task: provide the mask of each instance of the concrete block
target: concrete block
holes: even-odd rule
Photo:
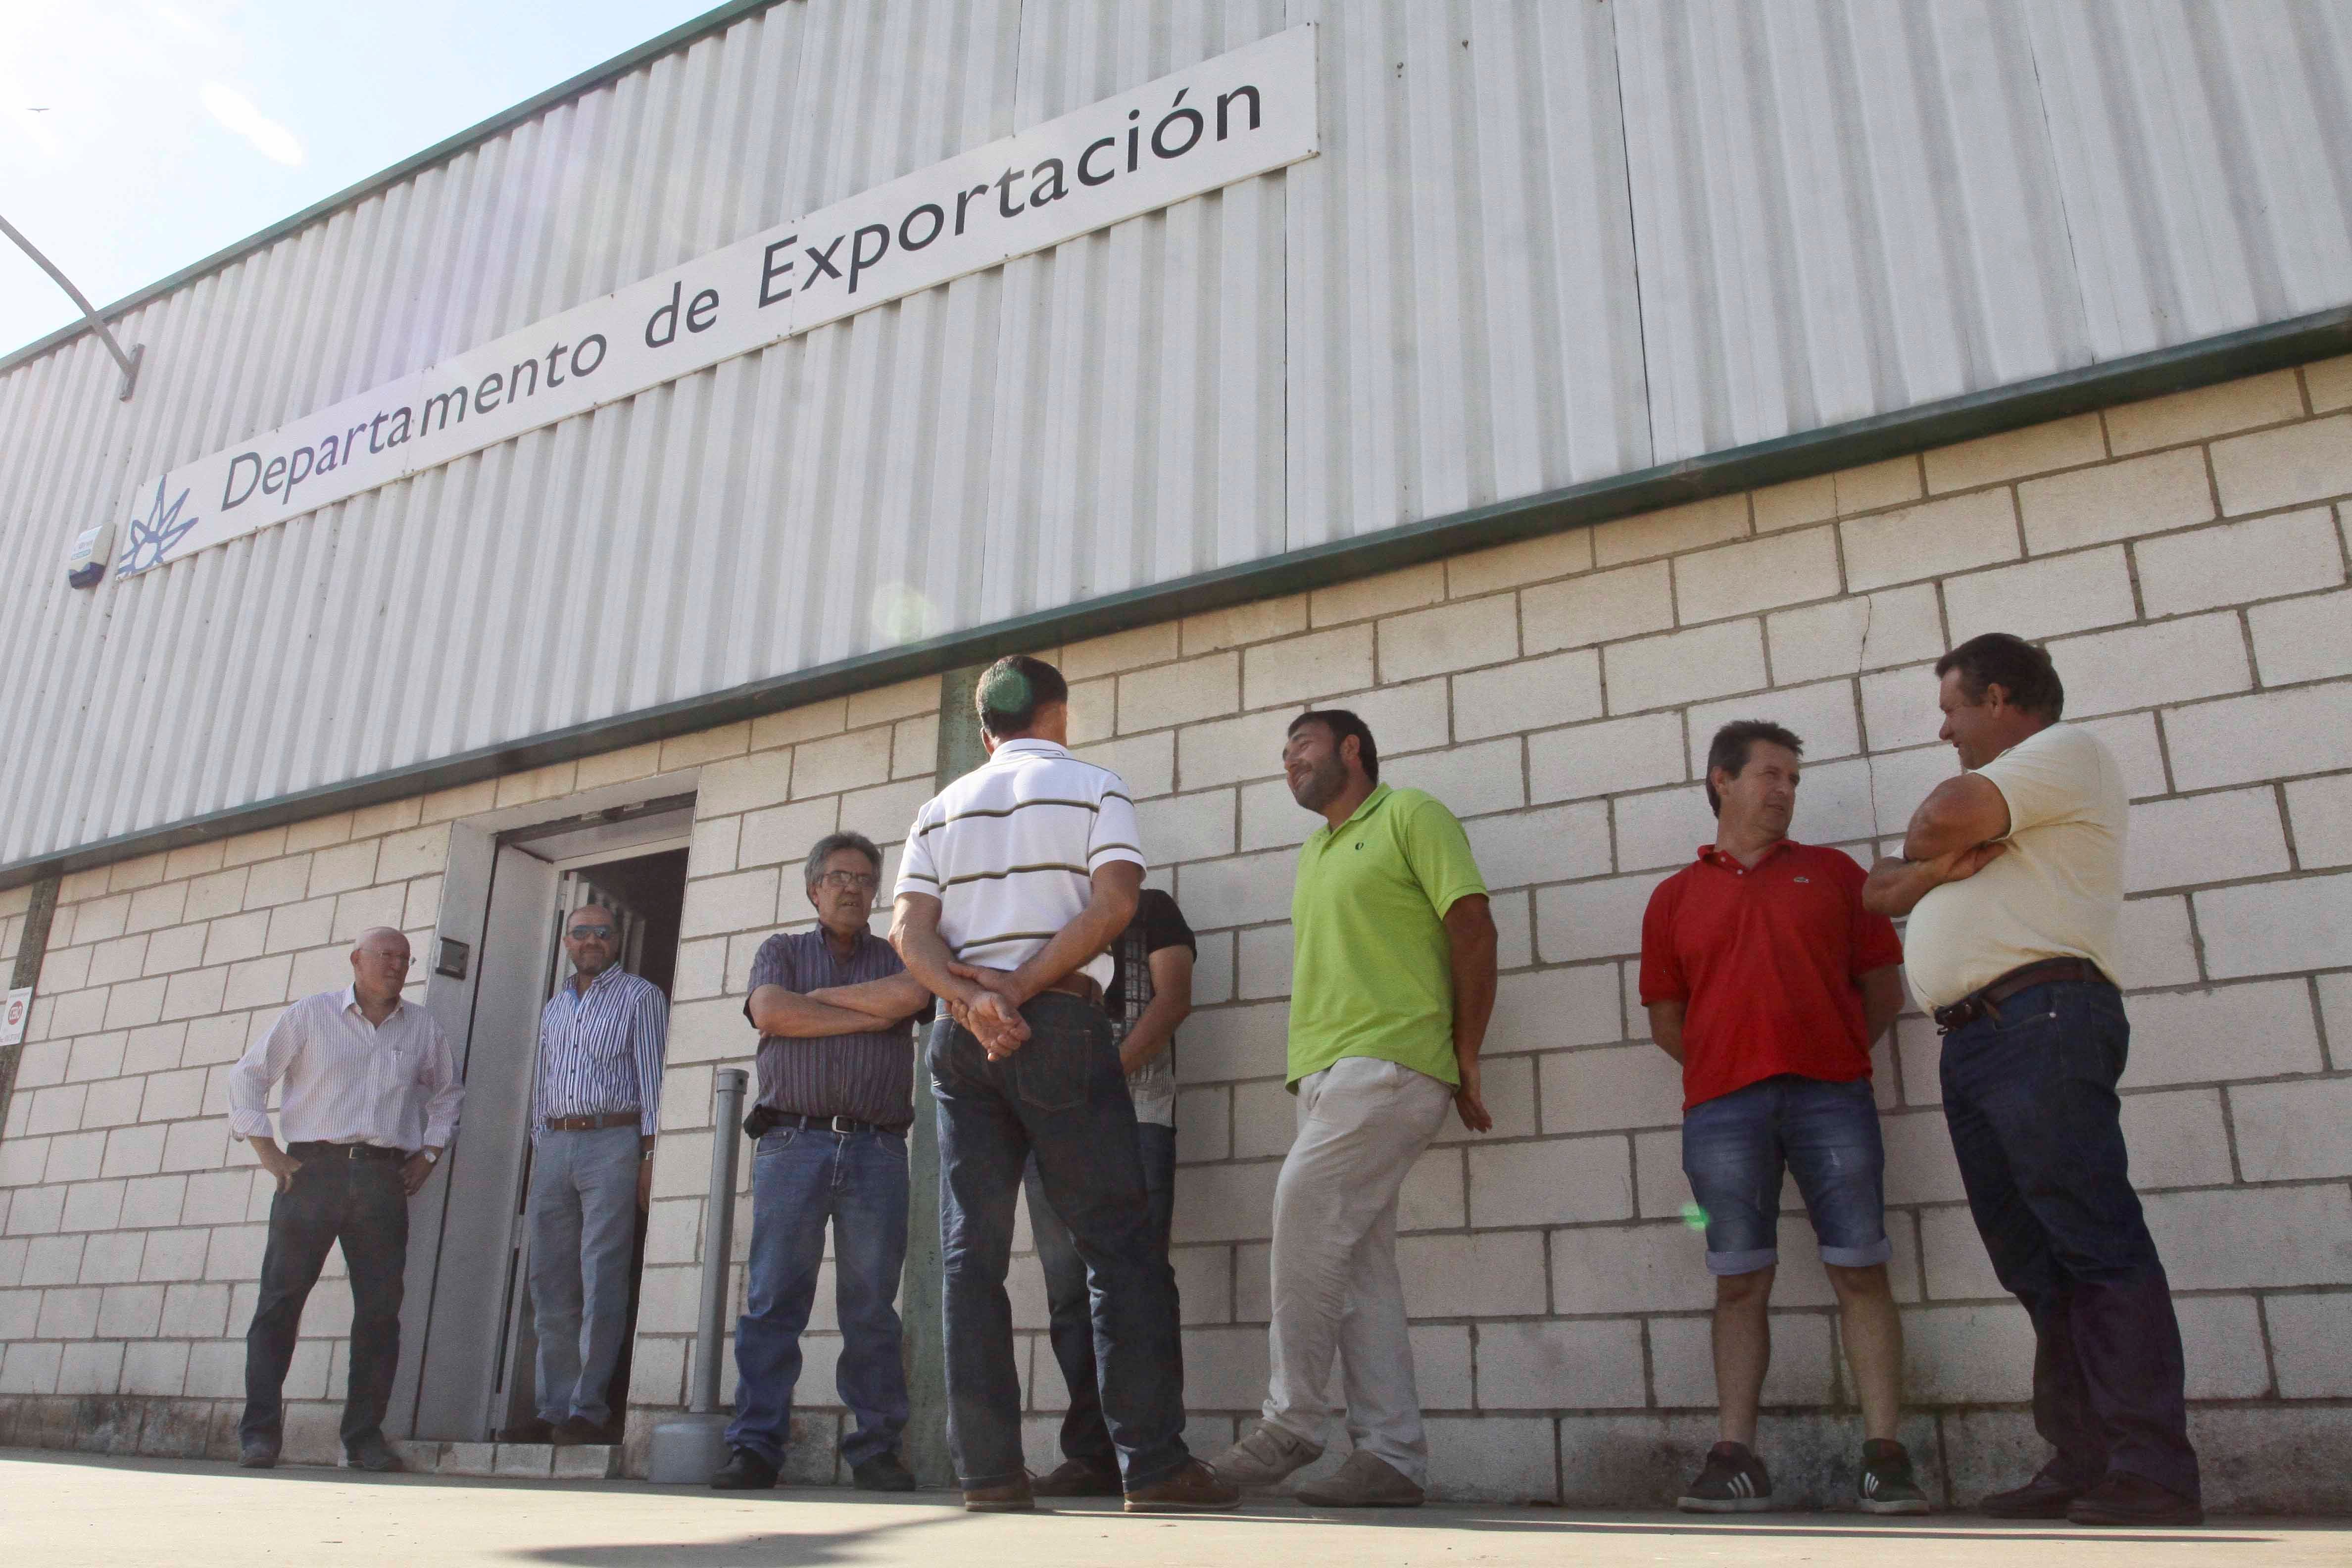
[[[1927,490],[1932,493],[1966,489],[2104,460],[2108,453],[2098,414],[2092,413],[2006,432],[1922,453]]]
[[[1740,542],[1675,558],[1675,564],[1676,605],[1681,623],[1688,625],[1836,596],[1841,590],[1836,529],[1821,527]]]
[[[1251,647],[1244,658],[1241,701],[1229,705],[1254,708],[1302,705],[1316,698],[1366,688],[1375,683],[1374,629],[1369,623]]]
[[[1651,894],[1664,875],[1652,872],[1599,881],[1591,881],[1538,889],[1536,894],[1537,947],[1541,961],[1551,963],[1572,963],[1638,952],[1641,921]]]
[[[2330,359],[2310,363],[2302,367],[2302,379],[2315,412],[2326,413],[2352,405],[2352,356],[2338,356]]]
[[[1744,494],[1727,494],[1638,516],[1607,521],[1593,529],[1595,562],[1604,567],[1637,560],[1675,554],[1745,535],[1749,531],[1748,497]]]
[[[1223,1324],[1232,1321],[1232,1248],[1215,1246],[1171,1249],[1171,1261],[1177,1279],[1181,1321],[1187,1326]]]
[[[2352,1079],[2232,1086],[2229,1091],[2231,1121],[2238,1132],[2238,1155],[2245,1180],[2258,1182],[2316,1179],[2352,1175]]]
[[[162,1166],[163,1171],[181,1172],[208,1170],[226,1163],[228,1133],[226,1119],[207,1118],[202,1120],[169,1124]]]
[[[2190,1400],[2260,1398],[2271,1393],[2272,1382],[2255,1296],[2245,1294],[2176,1298],[2175,1306],[2185,1349],[2187,1394]]]
[[[330,940],[347,950],[367,931],[378,927],[399,928],[406,908],[407,888],[404,882],[350,890],[337,896]]]
[[[1442,601],[1444,595],[1444,575],[1443,563],[1433,563],[1314,591],[1309,599],[1309,624],[1318,627],[1370,618]]]
[[[1162,736],[1124,743],[1129,746],[1153,745],[1162,753],[1156,760],[1137,755],[1148,776],[1160,781],[1156,788],[1139,787],[1139,795],[1163,794],[1176,786],[1171,778],[1180,778],[1183,789],[1190,791],[1251,779],[1270,778],[1281,773],[1281,753],[1292,711],[1276,710],[1191,726],[1180,731],[1172,740],[1173,772],[1166,760],[1171,739]],[[1087,758],[1116,769],[1136,783],[1136,774],[1124,761],[1111,761],[1110,747],[1089,748]],[[1390,749],[1385,737],[1381,737],[1383,751]]]
[[[188,885],[187,899],[183,910],[183,919],[191,922],[212,920],[231,914],[246,907],[245,899],[249,872],[247,868],[236,867],[194,879]]]
[[[818,839],[838,828],[839,797],[827,796],[748,813],[740,818],[734,865],[747,872],[763,866],[781,866],[780,885],[784,885],[783,897],[794,900],[803,889],[788,886],[798,880],[807,852]],[[785,907],[795,910],[806,907],[797,901]],[[894,828],[894,836],[908,825],[902,821]]]
[[[894,778],[931,778],[936,772],[940,720],[936,711],[900,720],[893,725],[892,770]]]
[[[67,1188],[67,1200],[61,1221],[61,1228],[75,1231],[112,1230],[119,1218],[124,1184],[119,1181],[78,1182]]]
[[[791,784],[793,798],[803,799],[889,781],[891,774],[891,732],[886,729],[872,729],[802,743],[794,748]]]
[[[2317,1187],[2223,1188],[2147,1194],[2142,1201],[2150,1225],[2175,1290],[2241,1289],[2352,1283],[2352,1195],[2341,1185]]]
[[[2352,1398],[2352,1292],[2332,1291],[2326,1293],[2273,1295],[2263,1299],[2263,1311],[2268,1321],[2270,1344],[2276,1363],[2279,1395],[2288,1399]]]
[[[1171,621],[1153,624],[1069,645],[1062,648],[1054,661],[1069,680],[1084,679],[1171,660],[1178,656],[1179,624]]]
[[[1527,658],[1489,669],[1461,674],[1454,678],[1454,724],[1456,740],[1465,741],[1598,718],[1603,710],[1598,651],[1582,649],[1548,657]]]
[[[488,1477],[497,1474],[496,1465],[499,1445],[486,1443],[448,1443],[442,1449],[437,1473],[444,1476]]]
[[[1692,784],[1643,795],[1619,796],[1611,807],[1615,822],[1616,867],[1628,872],[1660,868],[1678,868],[1691,858],[1696,845],[1712,840],[1713,819],[1708,814],[1702,785]]]
[[[1539,1059],[1544,1129],[1549,1134],[1680,1126],[1682,1106],[1681,1075],[1673,1061],[1649,1044],[1550,1053]]]
[[[1240,1164],[1202,1166],[1189,1171],[1179,1185],[1171,1237],[1177,1243],[1261,1240],[1270,1237],[1274,1186],[1280,1169],[1280,1162],[1270,1160]]]
[[[1454,598],[1472,597],[1589,571],[1593,563],[1591,529],[1578,526],[1564,531],[1454,557],[1446,563],[1448,596]]]
[[[84,1128],[110,1127],[139,1120],[141,1100],[143,1095],[144,1080],[138,1079],[109,1079],[89,1084],[81,1117]]]
[[[2352,684],[2337,683],[2240,697],[2167,710],[2162,716],[2177,787],[2184,792],[2352,767]]]
[[[151,931],[182,922],[186,897],[186,885],[183,882],[144,888],[135,892],[126,920],[126,931]]]
[[[1264,641],[1307,629],[1307,595],[1294,595],[1276,599],[1258,601],[1187,617],[1180,623],[1181,654],[1185,657]]]
[[[1123,732],[1159,729],[1236,711],[1241,708],[1240,655],[1231,651],[1124,674],[1118,678],[1118,729]]]
[[[1460,818],[1515,809],[1527,804],[1520,740],[1513,737],[1438,752],[1426,752],[1382,761],[1382,781],[1400,788],[1419,788],[1435,796]]]
[[[1238,933],[1237,994],[1244,999],[1287,996],[1291,986],[1294,949],[1293,929],[1287,924],[1263,927]]]
[[[1551,1050],[1623,1039],[1625,1032],[1614,966],[1603,964],[1553,968],[1503,975],[1498,983],[1496,1006],[1489,1027],[1489,1047],[1497,1051]],[[1546,1078],[1554,1076],[1550,1064],[1558,1058],[1546,1057]]]
[[[1922,1404],[1949,1403],[1975,1405],[2022,1401],[2030,1398],[2035,1342],[2031,1321],[2021,1307],[2011,1303],[1918,1307],[1904,1312],[1906,1397]]]
[[[1390,617],[1377,623],[1379,670],[1382,682],[1399,682],[1511,660],[1519,655],[1518,629],[1507,600],[1480,600],[1444,605]]]
[[[1608,806],[1597,801],[1473,818],[1464,825],[1478,866],[1491,889],[1604,875],[1612,868]]]
[[[1672,713],[1654,713],[1574,726],[1530,736],[1527,742],[1531,799],[1538,804],[1643,789],[1690,778],[1681,716]]]
[[[2225,514],[2235,516],[2352,493],[2352,416],[2340,415],[2214,442],[2210,447],[2213,476]]]
[[[1611,645],[1602,649],[1608,706],[1612,713],[1629,713],[1759,689],[1767,685],[1761,621],[1747,619]]]
[[[63,1344],[17,1342],[7,1345],[0,1357],[0,1394],[51,1394],[57,1391],[64,1348]]]
[[[1681,1131],[1677,1129],[1638,1131],[1633,1135],[1634,1173],[1638,1215],[1644,1219],[1682,1218],[1693,1196],[1681,1163]]]
[[[1282,1074],[1286,1067],[1288,1010],[1286,1003],[1213,1008],[1193,1014],[1183,1027],[1182,1074],[1190,1081],[1213,1082]]]
[[[1177,869],[1177,898],[1190,922],[1199,929],[1209,930],[1287,919],[1290,910],[1297,857],[1286,850],[1188,863]]]
[[[2015,508],[2007,489],[1966,494],[1842,523],[1847,587],[1861,592],[2016,559],[2020,554]]]
[[[1234,1086],[1234,1157],[1240,1159],[1277,1158],[1286,1154],[1296,1137],[1297,1100],[1280,1079],[1263,1079]]]
[[[1629,1143],[1622,1136],[1560,1138],[1475,1147],[1468,1152],[1470,1223],[1482,1229],[1599,1222],[1632,1218],[1633,1208]],[[1582,1402],[1541,1400],[1540,1405]]]
[[[2344,560],[2331,510],[2325,506],[2139,541],[2134,547],[2143,597],[2150,616],[2178,614],[2306,593],[2344,584]]]
[[[1256,1411],[1265,1398],[1268,1371],[1267,1338],[1262,1327],[1186,1329],[1183,1334],[1186,1408],[1192,1410]],[[1046,1382],[1057,1381],[1049,1370]]]
[[[1313,829],[1323,825],[1319,816],[1298,806],[1284,780],[1275,779],[1241,785],[1238,792],[1240,805],[1240,847],[1244,850],[1293,847],[1304,842]]]
[[[1551,1311],[1556,1314],[1616,1314],[1711,1310],[1716,1290],[1705,1266],[1705,1237],[1676,1221],[1661,1224],[1578,1227],[1551,1234]]]
[[[2242,690],[2251,685],[2252,677],[2238,621],[2233,615],[2215,614],[2070,637],[2055,642],[2049,650],[2066,685],[2069,717],[2084,717]]]
[[[551,1445],[498,1443],[492,1446],[491,1474],[499,1476],[544,1478],[552,1475],[555,1450]]]
[[[1403,1231],[1459,1230],[1467,1224],[1463,1151],[1450,1147],[1433,1147],[1425,1151],[1410,1169],[1399,1192],[1397,1226]],[[1449,1117],[1450,1124],[1459,1127],[1458,1120]]]
[[[2127,989],[2194,984],[2199,974],[2185,897],[2162,897],[2127,900],[2124,905],[2118,925],[2119,980]],[[2132,1004],[2137,1017],[2138,1003]]]
[[[1817,1311],[1776,1311],[1770,1316],[1771,1358],[1761,1395],[1764,1407],[1817,1407],[1836,1403],[1837,1354],[1830,1317]],[[1712,1360],[1710,1321],[1706,1316],[1651,1318],[1647,1324],[1656,1404],[1668,1408],[1716,1409],[1719,1401]],[[1773,1466],[1777,1491],[1782,1472]]]
[[[2208,971],[2218,978],[2341,966],[2345,951],[2344,933],[2352,930],[2352,872],[2335,872],[2292,880],[2207,890],[2192,896],[2199,929],[2205,938]]]
[[[1434,678],[1338,698],[1337,705],[1357,711],[1376,734],[1383,759],[1444,746],[1451,741],[1447,680]],[[1278,747],[1276,766],[1279,771]]]
[[[2158,731],[2157,715],[2151,712],[2120,714],[2082,721],[2082,727],[2105,746],[2116,761],[2129,795],[2137,801],[2171,792]]]
[[[131,903],[127,893],[110,897],[97,898],[73,906],[72,937],[75,944],[87,944],[114,939],[124,934]],[[61,892],[59,901],[61,906],[70,902]]]
[[[375,874],[380,845],[372,839],[320,849],[312,855],[306,897],[312,900],[371,885],[377,879]]]
[[[2126,851],[2126,891],[2141,892],[2280,874],[2292,868],[2276,793],[2267,787],[2225,791],[2139,804],[2133,808]]]
[[[140,1279],[149,1281],[193,1280],[203,1278],[210,1243],[210,1231],[202,1228],[159,1229],[149,1234],[140,1265]],[[182,1225],[191,1224],[184,1211]]]
[[[193,968],[203,963],[206,936],[206,928],[199,923],[168,928],[155,931],[149,937],[143,973],[151,975],[170,973]]]
[[[2352,1510],[2352,1468],[2346,1462],[2352,1450],[2352,1412],[2342,1408],[2205,1407],[2190,1412],[2189,1437],[2200,1451],[2205,1506],[2218,1512],[2260,1514],[2339,1514]]]
[[[1947,1205],[1919,1210],[1924,1296],[1938,1301],[2002,1301],[2010,1295],[1999,1280],[1969,1210],[1965,1205]]]
[[[621,1447],[610,1445],[582,1445],[555,1448],[552,1454],[551,1475],[558,1479],[614,1479],[621,1475]]]
[[[1633,1319],[1490,1324],[1482,1326],[1475,1352],[1480,1407],[1487,1410],[1638,1407],[1647,1405],[1642,1351],[1642,1322]]]
[[[2105,410],[2106,431],[2114,451],[2119,456],[2296,419],[2303,416],[2302,396],[2292,370],[2245,378]]]
[[[2340,774],[2331,777],[2291,782],[2284,787],[2289,821],[2292,826],[2297,858],[2304,868],[2352,866],[2352,774]]]
[[[2027,546],[2037,555],[2165,531],[2210,520],[2215,513],[2202,451],[2192,448],[2160,453],[2027,481],[2018,486],[2018,497]]]
[[[1400,1237],[1397,1256],[1410,1318],[1529,1317],[1546,1311],[1543,1253],[1528,1233],[1505,1233],[1494,1235],[1425,1235]]]
[[[2121,546],[2109,546],[1962,574],[1945,581],[1944,591],[1949,635],[1955,645],[1988,631],[2007,631],[2033,640],[2125,623],[2137,619],[2130,569]]]
[[[2352,672],[2352,594],[2335,593],[2308,595],[2254,606],[2248,614],[2258,664],[2264,684],[2272,686],[2332,678]]]
[[[227,1317],[230,1291],[226,1285],[182,1283],[171,1285],[165,1290],[155,1332],[167,1338],[183,1339],[217,1338],[228,1331]]]
[[[860,832],[885,847],[886,857],[882,912],[887,919],[888,909],[887,890],[895,879],[897,865],[892,847],[903,842],[918,812],[934,792],[929,773],[922,777],[840,795],[839,829]],[[787,904],[804,889],[800,873],[788,870],[782,874]]]
[[[777,918],[779,877],[775,868],[765,868],[688,882],[681,923],[683,935],[697,936],[772,925]]]
[[[47,1149],[47,1165],[35,1178],[54,1183],[87,1181],[101,1174],[104,1146],[110,1134],[103,1131],[59,1135],[39,1142]],[[93,1228],[89,1226],[72,1226],[68,1228]]]
[[[109,985],[126,980],[138,978],[146,973],[146,952],[152,939],[150,933],[142,932],[100,942],[88,950],[88,961],[85,983],[92,986]]]
[[[751,729],[748,723],[734,723],[663,741],[656,767],[661,773],[698,767],[720,759],[740,755],[748,749]],[[561,773],[545,786],[547,795],[566,794],[580,787],[575,777]],[[499,805],[509,804],[502,786]]]
[[[2228,1128],[2223,1118],[2219,1089],[2197,1089],[2174,1092],[2126,1095],[2122,1099],[2120,1121],[2126,1140],[2133,1184],[2141,1190],[2226,1184],[2233,1179]]]
[[[61,1363],[57,1390],[59,1394],[88,1395],[111,1395],[120,1392],[124,1347],[120,1342],[68,1343]],[[128,1444],[110,1431],[103,1436],[89,1432],[89,1447],[95,1451],[128,1451]]]
[[[1804,759],[1809,766],[1855,754],[1862,749],[1853,682],[1848,679],[1834,679],[1799,685],[1782,684],[1772,690],[1692,707],[1687,714],[1695,772],[1704,771],[1706,752],[1716,732],[1727,723],[1742,719],[1765,718],[1794,730],[1804,742]],[[1933,709],[1932,688],[1927,706]]]
[[[1824,474],[1762,488],[1749,492],[1754,531],[1760,534],[1833,519],[1837,514],[1835,480],[1832,476]]]
[[[1966,1197],[1946,1122],[1940,1110],[1908,1110],[1882,1116],[1881,1126],[1885,1155],[1885,1200],[1890,1205],[1959,1201]]]
[[[1519,597],[1525,649],[1530,655],[1601,644],[1667,628],[1675,625],[1672,575],[1668,562],[1660,561],[1524,590]]]

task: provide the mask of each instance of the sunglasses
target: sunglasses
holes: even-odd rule
[[[599,940],[611,940],[614,934],[614,928],[609,925],[574,925],[569,929],[569,936],[574,941]]]

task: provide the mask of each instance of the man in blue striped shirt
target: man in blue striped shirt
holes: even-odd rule
[[[655,984],[617,967],[620,931],[612,910],[592,903],[569,915],[562,940],[575,970],[542,1009],[532,1124],[534,1149],[526,1217],[530,1238],[530,1280],[537,1339],[537,1418],[501,1432],[501,1440],[582,1444],[607,1442],[612,1413],[607,1395],[625,1327],[636,1215],[646,1205],[661,1093],[667,1028],[667,998]]]

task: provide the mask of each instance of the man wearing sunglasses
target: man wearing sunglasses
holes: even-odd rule
[[[896,1452],[910,1411],[895,1300],[907,1248],[909,1194],[906,1132],[912,1120],[913,1016],[929,1009],[932,996],[868,926],[883,863],[880,850],[865,836],[845,831],[822,837],[810,851],[803,878],[818,926],[769,937],[753,958],[745,1015],[759,1031],[757,1103],[744,1128],[756,1142],[746,1304],[735,1336],[739,1379],[728,1462],[711,1479],[715,1489],[765,1489],[774,1484],[788,1443],[791,1405],[803,1366],[801,1339],[813,1308],[831,1223],[837,1321],[843,1336],[835,1374],[838,1396],[856,1422],[840,1444],[856,1486],[868,1490],[909,1491],[916,1484]]]
[[[667,998],[654,984],[619,968],[620,931],[614,911],[592,903],[572,912],[563,926],[562,943],[575,971],[542,1008],[532,1123],[533,1154],[526,1215],[530,1238],[530,1280],[537,1339],[537,1417],[501,1432],[504,1441],[586,1444],[612,1441],[609,1391],[626,1323],[636,1219],[648,1199],[666,1050]]]

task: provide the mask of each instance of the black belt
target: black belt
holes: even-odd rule
[[[766,1130],[783,1128],[846,1134],[901,1131],[899,1127],[877,1124],[838,1116],[829,1118],[793,1113],[769,1111]]]
[[[404,1162],[411,1156],[408,1151],[363,1143],[346,1144],[320,1141],[290,1142],[287,1147],[288,1152],[307,1161],[332,1158],[381,1161],[396,1163]]]
[[[2027,989],[2048,984],[2074,982],[2114,984],[2095,963],[2077,958],[2059,958],[2035,962],[2009,972],[1949,1005],[1934,1009],[1932,1016],[1940,1034],[1948,1034],[1988,1015],[1998,1018],[1998,1004]]]

